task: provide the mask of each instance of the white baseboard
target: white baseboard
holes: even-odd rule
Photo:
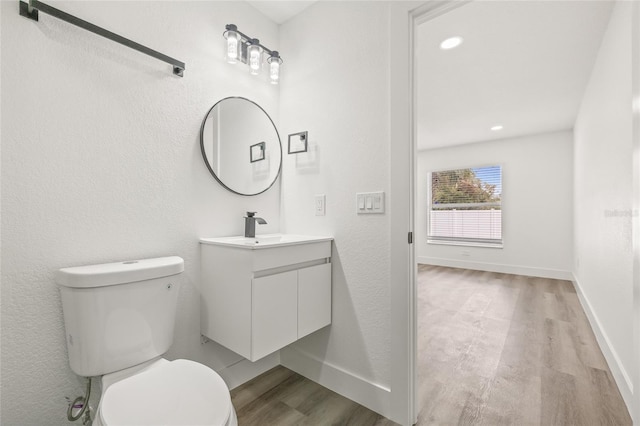
[[[615,349],[611,343],[605,330],[602,326],[589,300],[583,291],[578,280],[574,274],[572,280],[582,307],[586,314],[595,335],[597,341],[615,380],[631,416],[634,417],[634,412],[633,383],[631,377],[625,369]]]
[[[483,262],[474,262],[443,258],[427,257],[416,257],[417,263],[424,264],[458,268],[519,275],[546,278],[565,280],[569,281],[573,279],[573,274],[569,271],[550,269],[513,265],[498,264]]]
[[[229,388],[231,390],[267,371],[279,365],[280,365],[280,354],[278,351],[255,362],[244,359],[221,370],[217,371]]]
[[[390,405],[391,391],[388,386],[376,383],[324,361],[298,348],[290,346],[281,350],[281,365],[313,381],[370,409],[388,418],[390,417]]]

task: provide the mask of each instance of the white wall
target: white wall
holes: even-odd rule
[[[283,364],[388,416],[388,401],[391,378],[390,293],[389,213],[381,215],[356,215],[356,192],[385,191],[389,197],[389,152],[391,140],[389,133],[389,68],[385,64],[389,41],[389,5],[385,2],[319,2],[281,27],[281,51],[286,53],[280,96],[283,140],[288,134],[308,130],[310,150],[307,154],[285,155],[283,165],[282,202],[282,227],[285,232],[334,235],[335,239],[333,250],[333,325],[280,352]],[[314,216],[314,194],[326,194],[326,216]]]
[[[582,300],[597,337],[631,413],[632,375],[639,361],[633,354],[633,291],[632,206],[632,181],[633,171],[632,130],[631,23],[631,2],[620,1],[616,4],[585,94],[575,126],[574,201],[575,220],[574,224],[575,278]]]
[[[259,231],[278,232],[280,219],[280,184],[258,197],[241,197],[226,191],[209,174],[200,155],[199,130],[204,115],[217,100],[230,95],[246,96],[262,105],[278,125],[278,88],[248,74],[247,68],[235,68],[222,60],[222,33],[226,23],[233,23],[275,49],[278,44],[278,27],[243,2],[55,2],[59,8],[186,62],[185,78],[173,76],[169,65],[42,14],[38,24],[18,15],[18,1],[1,2],[2,161],[2,421],[8,425],[67,425],[65,396],[75,398],[83,393],[85,382],[74,375],[68,366],[59,293],[54,283],[54,272],[61,267],[177,254],[185,259],[174,344],[167,357],[198,360],[221,372],[232,385],[255,375],[259,369],[279,363],[277,354],[262,364],[237,363],[240,357],[211,343],[200,345],[199,324],[199,238],[243,233],[243,212],[254,209],[270,223]]]
[[[422,151],[418,154],[416,235],[417,261],[421,263],[536,276],[570,279],[572,263],[572,136],[571,130],[507,139]],[[502,224],[503,248],[491,248],[427,244],[427,210],[428,172],[434,171],[493,165],[502,165]]]

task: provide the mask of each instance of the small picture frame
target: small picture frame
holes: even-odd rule
[[[250,146],[250,162],[252,163],[260,161],[265,159],[265,152],[266,144],[264,141]]]
[[[308,144],[308,131],[298,132],[299,133],[290,134],[288,137],[288,154],[294,154],[298,153],[307,152]]]

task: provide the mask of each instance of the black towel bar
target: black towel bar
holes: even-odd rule
[[[20,15],[36,21],[38,21],[38,11],[45,13],[111,40],[172,65],[174,74],[178,76],[182,77],[185,69],[185,63],[163,54],[119,35],[74,16],[37,0],[29,0],[29,3],[20,1],[19,11]]]

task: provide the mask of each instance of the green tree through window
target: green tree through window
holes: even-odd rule
[[[500,201],[500,194],[496,194],[497,185],[481,180],[473,169],[462,169],[442,171],[432,173],[432,203],[436,209],[437,205],[450,204],[487,203],[487,206],[472,206],[460,207],[457,209],[498,209],[501,207],[495,203]]]

